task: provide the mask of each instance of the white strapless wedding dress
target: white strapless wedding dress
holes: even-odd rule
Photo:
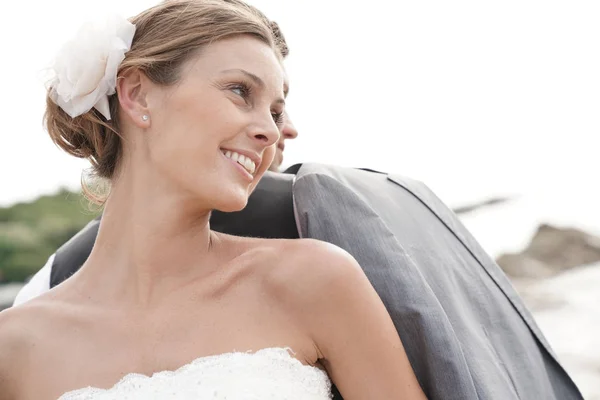
[[[290,355],[289,349],[281,348],[268,348],[252,353],[237,352],[199,358],[174,371],[162,371],[149,376],[138,374],[128,374],[110,389],[86,388],[68,392],[61,396],[58,400],[222,400],[265,400],[269,399],[304,400],[331,400],[331,383],[326,373],[319,368],[304,365],[298,360]]]

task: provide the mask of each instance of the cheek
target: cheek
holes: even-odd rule
[[[188,181],[192,176],[194,180],[199,177],[198,171],[210,172],[218,166],[217,154],[215,150],[217,146],[215,138],[211,137],[212,127],[199,125],[192,120],[187,120],[183,118],[178,119],[173,118],[165,125],[164,130],[157,132],[156,137],[151,146],[151,151],[158,168],[174,179]]]
[[[189,93],[182,93],[173,97],[160,112],[161,116],[157,124],[157,132],[159,137],[155,143],[156,151],[163,153],[164,161],[186,163],[194,159],[201,162],[206,156],[215,152],[226,133],[232,130],[232,119],[227,117],[226,107],[218,101],[210,101],[209,96],[193,95]]]
[[[262,161],[260,167],[258,171],[255,175],[255,178],[250,188],[250,192],[252,192],[264,174],[269,168],[274,158],[276,151],[276,145],[272,145],[264,150],[263,155]]]

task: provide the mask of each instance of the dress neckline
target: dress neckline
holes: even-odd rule
[[[108,392],[116,391],[123,385],[132,379],[136,379],[142,381],[148,381],[159,377],[176,376],[197,365],[211,362],[223,357],[242,356],[253,357],[259,357],[263,356],[271,359],[284,360],[295,366],[311,370],[315,370],[322,374],[328,375],[325,371],[315,366],[303,364],[302,362],[293,356],[294,352],[290,347],[268,347],[255,351],[250,350],[246,351],[234,351],[217,354],[198,357],[191,361],[174,370],[164,370],[153,373],[149,375],[134,372],[126,374],[116,383],[111,387],[106,389],[90,386],[69,391],[63,394],[58,400],[68,399],[82,392],[91,390],[95,392],[110,393]]]

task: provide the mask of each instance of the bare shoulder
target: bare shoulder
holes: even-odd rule
[[[14,385],[15,372],[13,367],[15,363],[18,363],[18,356],[20,344],[19,341],[19,312],[15,313],[15,309],[7,309],[0,312],[0,385],[3,389],[0,395],[0,400],[11,399],[16,396],[16,389]]]
[[[11,350],[19,347],[19,350],[23,350],[22,347],[31,345],[31,342],[35,340],[47,331],[49,320],[53,315],[57,314],[53,302],[41,301],[34,299],[24,304],[4,310],[0,314],[0,353],[4,354],[4,349]]]
[[[37,342],[36,338],[41,331],[40,327],[39,310],[38,306],[24,305],[7,309],[0,313],[0,385],[3,389],[0,394],[0,400],[15,398],[20,381],[26,373],[27,367],[27,361],[31,352],[35,347]]]
[[[55,354],[56,338],[60,338],[62,334],[68,331],[68,324],[73,318],[68,316],[72,313],[72,307],[53,292],[51,291],[27,302],[0,312],[0,385],[3,389],[0,394],[0,400],[19,398],[23,390],[31,389],[30,382],[39,380],[40,371],[47,371],[48,355]],[[4,392],[4,387],[9,387],[11,392],[10,396]]]
[[[283,312],[309,331],[313,325],[327,319],[332,315],[343,312],[348,316],[347,309],[359,304],[366,298],[379,298],[359,264],[351,254],[336,245],[313,239],[277,239],[252,239],[251,251],[245,254],[252,254],[250,265],[253,272],[250,276],[257,277],[259,281],[260,293],[270,297],[269,301],[281,308]]]
[[[388,311],[356,260],[347,252],[334,245],[314,240],[303,240],[283,244],[286,261],[278,268],[273,268],[272,280],[277,294],[277,304],[286,308],[286,313],[310,340],[319,361],[324,367],[344,398],[386,399],[397,398],[425,399],[406,355],[404,348]]]
[[[290,249],[289,252],[294,256],[289,258],[290,262],[289,267],[292,273],[296,273],[306,279],[308,283],[313,283],[321,282],[324,284],[329,284],[339,280],[353,279],[357,275],[362,275],[362,270],[354,257],[340,247],[326,242],[313,239],[302,239],[289,242]]]
[[[24,306],[15,307],[4,310],[0,313],[0,360],[5,361],[8,357],[21,350],[23,345],[27,342],[27,337],[32,330],[27,328],[35,321],[35,311],[30,307],[23,305]]]
[[[339,247],[329,243],[312,239],[297,239],[280,241],[273,250],[277,255],[278,264],[269,270],[269,282],[279,297],[291,306],[302,309],[321,303],[326,298],[330,299],[338,293],[342,294],[359,286],[370,285],[360,266],[353,256]]]

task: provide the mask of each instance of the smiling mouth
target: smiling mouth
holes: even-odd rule
[[[256,164],[249,158],[245,156],[234,151],[226,150],[222,150],[223,154],[228,158],[242,166],[249,174],[253,175],[256,170]]]

